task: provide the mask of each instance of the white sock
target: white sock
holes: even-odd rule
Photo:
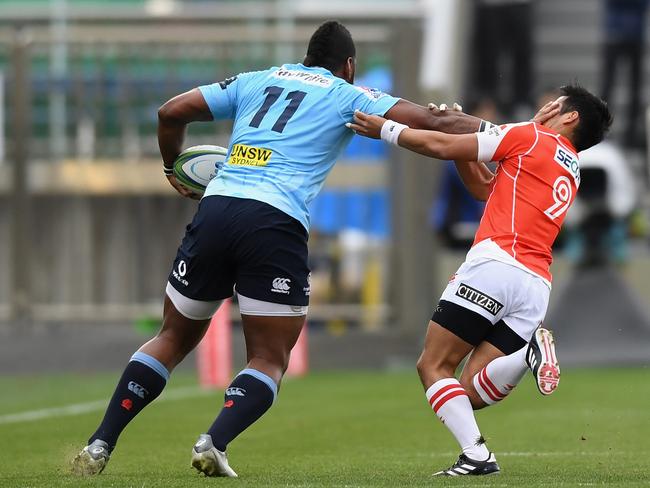
[[[490,362],[480,371],[473,377],[473,384],[477,392],[486,404],[492,405],[504,399],[514,388],[519,382],[527,371],[528,367],[525,360],[525,355],[528,347],[527,345],[518,351],[510,355],[497,358]]]
[[[426,396],[432,408],[443,423],[451,432],[458,442],[464,454],[471,459],[481,461],[487,460],[489,456],[489,451],[484,443],[474,416],[472,406],[464,389],[456,378],[448,378],[437,381],[427,389]]]

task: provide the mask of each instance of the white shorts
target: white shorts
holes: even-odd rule
[[[444,291],[432,320],[453,332],[462,339],[475,346],[484,341],[489,342],[506,354],[514,352],[530,341],[536,329],[544,319],[549,302],[550,290],[542,278],[514,266],[490,259],[477,259],[462,264]]]
[[[165,292],[177,310],[185,317],[194,320],[206,320],[211,318],[220,306],[223,300],[210,301],[202,301],[189,298],[183,295],[168,282]],[[308,306],[294,306],[274,303],[254,299],[237,294],[241,314],[245,315],[264,316],[303,316],[307,314],[308,310]]]

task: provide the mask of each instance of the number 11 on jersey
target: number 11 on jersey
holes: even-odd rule
[[[306,95],[306,92],[300,91],[292,91],[287,94],[285,99],[290,101],[290,102],[274,124],[271,130],[282,133],[286,125],[295,113]],[[284,89],[276,86],[269,86],[264,91],[266,97],[262,105],[252,119],[249,125],[258,129],[271,106],[275,104],[280,97]]]

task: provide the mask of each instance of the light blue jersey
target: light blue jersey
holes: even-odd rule
[[[358,110],[371,114],[383,115],[400,100],[376,90],[357,87],[335,76],[327,69],[296,64],[287,64],[264,71],[244,73],[219,83],[199,87],[215,119],[234,119],[234,125],[226,161],[206,189],[205,196],[218,195],[252,199],[268,203],[298,220],[309,230],[308,205],[318,193],[334,163],[354,134],[344,125],[352,120],[354,111]]]

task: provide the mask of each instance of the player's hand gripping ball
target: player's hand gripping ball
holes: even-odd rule
[[[178,156],[173,165],[173,175],[177,183],[193,194],[199,196],[203,194],[211,179],[215,177],[221,165],[224,164],[227,153],[227,149],[221,146],[209,145],[198,145],[186,149]]]

